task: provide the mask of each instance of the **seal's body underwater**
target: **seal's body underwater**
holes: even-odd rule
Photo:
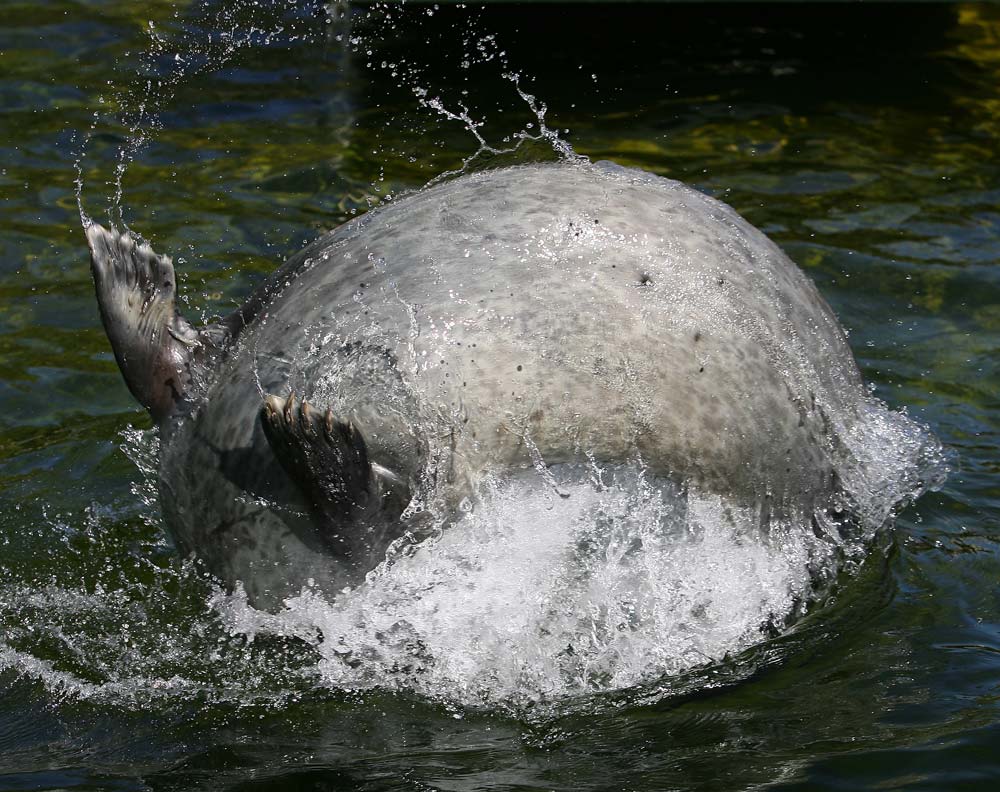
[[[197,554],[231,587],[241,580],[257,604],[273,605],[311,579],[330,590],[355,582],[383,556],[388,542],[435,511],[454,509],[485,474],[585,460],[601,463],[636,459],[653,472],[760,508],[806,514],[832,504],[837,485],[829,416],[852,416],[864,397],[860,377],[837,320],[812,284],[777,247],[725,205],[677,182],[604,163],[521,166],[467,175],[387,204],[321,238],[290,259],[233,316],[197,331],[174,312],[174,272],[168,259],[96,224],[87,229],[103,320],[127,383],[161,425],[161,502],[178,545]]]

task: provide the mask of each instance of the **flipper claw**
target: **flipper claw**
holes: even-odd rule
[[[409,499],[409,493],[400,478],[371,463],[363,435],[352,422],[338,420],[331,409],[320,411],[291,393],[285,398],[266,394],[261,410],[261,423],[271,448],[288,475],[299,485],[324,530],[324,536],[335,551],[345,555],[357,554],[361,526],[396,521]]]

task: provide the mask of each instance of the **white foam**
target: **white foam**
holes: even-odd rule
[[[276,616],[252,610],[241,595],[218,595],[214,604],[231,631],[252,635],[260,631],[296,635],[316,642],[321,655],[318,670],[325,684],[346,690],[395,689],[469,706],[522,705],[632,687],[722,658],[755,643],[809,599],[814,580],[811,568],[832,564],[834,545],[792,525],[762,524],[757,510],[737,509],[718,498],[681,493],[670,481],[648,482],[637,464],[603,472],[604,485],[576,469],[560,471],[559,495],[533,474],[484,486],[473,509],[435,539],[373,571],[365,584],[329,602],[307,589]]]

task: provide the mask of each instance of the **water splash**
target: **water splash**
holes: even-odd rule
[[[520,85],[521,75],[514,72],[505,72],[501,77],[513,83],[517,93],[529,108],[537,121],[527,123],[524,129],[505,138],[505,142],[512,142],[511,146],[499,148],[488,143],[480,131],[485,122],[473,120],[467,107],[461,103],[456,111],[448,110],[439,96],[430,97],[427,88],[414,87],[413,91],[420,104],[448,120],[461,123],[478,143],[476,151],[464,158],[460,168],[443,172],[428,182],[428,187],[467,173],[487,167],[498,167],[545,159],[545,148],[549,149],[562,161],[587,161],[586,157],[575,152],[570,144],[560,137],[559,133],[546,125],[547,106],[533,95],[526,92]],[[527,158],[520,156],[532,144],[541,144],[541,150],[533,148],[527,153]],[[533,131],[536,123],[538,127],[537,133]]]
[[[101,102],[115,113],[95,111],[89,129],[77,136],[79,148],[74,158],[76,199],[84,229],[92,222],[83,205],[86,161],[91,140],[110,119],[122,138],[115,155],[107,207],[109,222],[130,231],[124,214],[125,200],[125,179],[130,165],[162,130],[162,113],[171,106],[182,87],[202,75],[219,70],[229,64],[243,51],[296,41],[322,42],[326,31],[344,15],[328,3],[285,0],[264,4],[256,0],[234,0],[221,5],[205,2],[195,3],[189,8],[178,2],[166,23],[148,20],[145,28],[147,46],[138,53],[122,88],[109,90],[107,99],[101,96]],[[302,20],[316,20],[311,24],[302,24]]]
[[[507,53],[496,35],[478,30],[478,10],[466,9],[466,28],[460,39],[460,46],[453,59],[453,73],[461,74],[476,66],[488,65],[497,69],[497,77],[512,83],[517,95],[530,112],[531,118],[521,130],[505,136],[499,144],[491,143],[482,132],[486,122],[485,115],[471,110],[468,90],[462,90],[458,99],[446,100],[441,89],[435,87],[422,61],[401,56],[394,60],[377,62],[372,58],[374,45],[362,29],[345,38],[353,53],[365,57],[368,68],[379,69],[396,81],[399,87],[408,88],[420,106],[439,118],[459,124],[476,141],[477,149],[464,158],[460,167],[437,175],[429,185],[484,167],[495,167],[520,162],[545,159],[547,155],[566,161],[583,160],[560,134],[546,123],[547,105],[522,87],[525,77],[510,64]],[[378,19],[374,34],[381,37],[389,35],[403,22],[403,4],[376,3],[362,16],[366,20]],[[409,15],[405,18],[408,24],[421,21]],[[435,8],[427,8],[427,16],[434,16]],[[426,46],[434,46],[429,39]],[[530,144],[540,144],[532,149]]]
[[[165,22],[146,22],[147,46],[137,53],[120,90],[110,86],[88,129],[75,134],[75,194],[83,228],[93,221],[84,207],[84,183],[95,178],[96,162],[88,175],[86,168],[93,138],[109,126],[121,140],[114,155],[106,208],[108,221],[142,239],[142,235],[130,229],[125,216],[126,176],[131,165],[163,131],[163,115],[174,108],[180,90],[198,79],[236,63],[242,54],[263,48],[296,43],[319,47],[334,43],[343,49],[343,56],[363,60],[367,68],[384,71],[410,90],[420,106],[434,117],[461,124],[475,139],[478,148],[464,159],[460,168],[437,175],[432,183],[480,168],[555,157],[565,160],[583,159],[546,121],[546,105],[522,87],[524,76],[512,67],[495,34],[477,30],[478,10],[462,7],[466,24],[454,70],[460,71],[487,64],[497,67],[497,77],[510,82],[532,117],[520,131],[505,136],[500,143],[490,143],[480,131],[485,122],[467,103],[468,90],[458,101],[445,100],[418,59],[376,62],[373,58],[378,42],[394,35],[402,23],[411,24],[416,20],[405,4],[377,2],[352,9],[347,3],[291,0],[263,4],[256,0],[238,0],[220,5],[204,0],[186,7],[178,3]],[[369,208],[394,197],[384,189],[385,172],[380,172],[363,200]],[[433,17],[435,9],[427,8],[426,14]],[[340,68],[349,69],[349,64],[341,61]]]

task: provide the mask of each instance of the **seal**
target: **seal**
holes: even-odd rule
[[[255,605],[274,608],[309,580],[331,593],[361,580],[398,536],[445,522],[485,475],[571,463],[637,460],[655,474],[774,513],[808,515],[833,503],[837,490],[836,439],[829,422],[849,420],[865,396],[860,375],[836,318],[810,281],[781,250],[728,206],[681,183],[608,163],[562,162],[471,173],[393,200],[319,238],[287,261],[231,315],[198,329],[178,314],[172,261],[131,236],[91,223],[86,229],[101,316],[127,385],[161,428],[160,493],[165,519],[180,550],[195,553],[230,588],[242,583]]]

